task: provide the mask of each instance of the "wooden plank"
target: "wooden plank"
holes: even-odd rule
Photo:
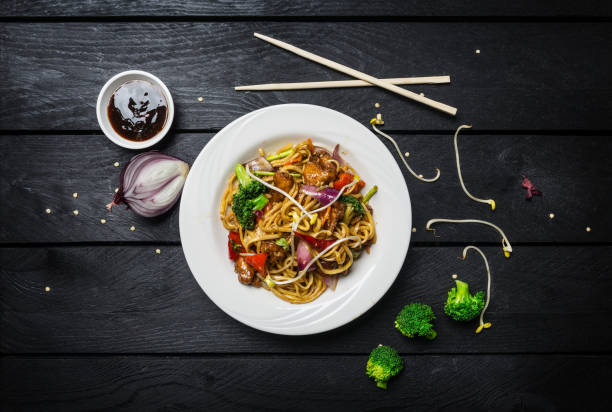
[[[0,249],[0,352],[9,353],[366,353],[377,343],[391,344],[403,353],[489,353],[608,352],[612,343],[611,335],[604,326],[612,314],[612,303],[607,295],[611,287],[612,247],[520,247],[511,259],[504,259],[496,247],[484,248],[492,268],[492,299],[486,318],[494,326],[480,335],[474,333],[477,322],[458,323],[449,319],[442,311],[447,292],[453,284],[451,274],[456,273],[471,284],[473,292],[486,286],[484,267],[480,258],[458,260],[462,247],[411,248],[403,268],[392,288],[367,314],[338,330],[319,335],[303,337],[286,337],[259,332],[235,321],[218,309],[200,289],[187,267],[180,247],[161,246],[161,254],[156,255],[153,247],[68,247]],[[404,305],[414,301],[430,304],[437,315],[436,328],[438,335],[435,341],[411,340],[402,336],[392,325],[396,315]],[[220,272],[219,276],[234,276],[230,261]]]
[[[472,218],[489,219],[503,228],[512,242],[609,242],[608,233],[612,232],[612,216],[606,211],[611,199],[612,176],[606,170],[612,151],[608,136],[484,135],[463,135],[459,137],[464,179],[469,190],[476,195],[497,200],[497,209],[493,213],[487,205],[474,202],[466,197],[458,183],[451,135],[396,135],[402,152],[410,152],[409,162],[418,173],[430,175],[437,166],[443,171],[437,183],[422,183],[406,172],[405,176],[412,200],[414,225],[413,242],[500,242],[500,237],[494,230],[478,225],[437,225],[438,238],[423,228],[430,218]],[[15,135],[0,137],[0,149],[5,159],[0,165],[0,198],[5,199],[0,220],[0,242],[61,242],[128,241],[178,242],[178,207],[158,219],[145,219],[118,207],[110,216],[104,207],[111,199],[119,178],[120,169],[112,166],[117,160],[122,166],[134,154],[112,144],[102,135],[60,135],[56,136]],[[159,149],[182,158],[191,164],[213,134],[178,134],[168,138]],[[523,173],[530,177],[535,185],[545,193],[527,202],[520,178]],[[108,221],[104,226],[100,222],[101,217]],[[381,186],[385,182],[367,182]],[[549,213],[555,213],[555,219],[548,218]],[[74,209],[79,211],[78,217],[73,215]],[[128,229],[133,225],[137,229],[133,232]],[[52,210],[51,214],[44,213],[47,208]]]
[[[195,358],[170,357],[158,358],[125,357],[87,358],[10,358],[0,360],[0,375],[2,402],[8,410],[27,410],[66,411],[92,409],[119,410],[164,410],[207,409],[235,411],[240,410],[266,410],[274,405],[286,410],[479,410],[606,410],[604,393],[608,388],[611,375],[612,360],[609,355],[596,357],[579,355],[557,356],[405,356],[405,371],[390,382],[387,391],[380,390],[365,374],[366,355],[349,357]]]
[[[177,110],[175,126],[180,129],[219,129],[237,117],[258,108],[280,103],[297,102],[317,104],[340,110],[365,123],[378,111],[382,111],[391,130],[454,130],[459,123],[472,123],[481,130],[612,130],[612,84],[600,80],[606,78],[612,67],[612,56],[608,51],[612,36],[609,23],[473,23],[293,22],[247,21],[243,22],[57,23],[3,24],[0,33],[3,49],[0,59],[5,74],[0,80],[3,98],[0,104],[0,130],[98,130],[94,107],[99,90],[111,76],[123,70],[138,68],[152,72],[161,78],[172,91]],[[262,32],[377,77],[411,76],[451,74],[452,85],[414,87],[410,90],[459,108],[457,117],[448,116],[377,88],[272,92],[236,92],[232,86],[257,83],[345,79],[341,75],[278,49],[254,38],[254,31]],[[380,110],[373,108],[376,102],[383,104]]]
[[[475,16],[544,16],[549,17],[572,16],[592,16],[596,17],[611,16],[612,9],[607,2],[593,1],[581,3],[579,7],[569,1],[547,0],[539,1],[519,0],[511,2],[454,1],[444,0],[429,3],[413,0],[396,0],[392,1],[374,0],[359,0],[348,2],[338,1],[302,1],[298,3],[286,0],[225,2],[226,1],[210,1],[204,2],[193,0],[182,1],[162,0],[151,3],[141,0],[126,2],[102,0],[90,0],[86,2],[78,2],[63,0],[51,2],[40,0],[13,0],[0,3],[0,16],[56,17],[61,16],[125,16],[144,17],[148,16],[237,17],[335,17],[359,17],[380,16],[396,18],[430,16],[434,17]]]

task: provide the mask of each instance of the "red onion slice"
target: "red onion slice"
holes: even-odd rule
[[[311,253],[305,241],[299,240],[297,246],[296,254],[296,258],[298,265],[298,270],[303,270],[312,259]],[[308,271],[311,271],[315,269],[315,267],[313,264]]]
[[[113,200],[107,207],[110,212],[113,206],[124,203],[131,209],[138,214],[145,217],[153,217],[163,214],[173,206],[179,198],[189,170],[189,164],[175,157],[156,151],[149,151],[135,156],[125,165],[120,176],[120,186],[118,192],[114,195]]]
[[[337,195],[338,195],[339,191],[333,188],[328,187],[321,189],[316,186],[312,185],[302,185],[301,190],[303,193],[315,199],[323,206],[327,205],[334,200]]]
[[[328,276],[322,275],[321,278],[322,280],[326,285],[328,287],[333,291],[335,291],[338,281],[339,276],[337,275]]]
[[[341,167],[344,163],[343,159],[340,157],[339,150],[339,144],[336,144],[333,151],[332,158],[338,162]]]
[[[271,163],[266,159],[263,157],[259,157],[250,161],[245,164],[245,167],[248,167],[252,171],[266,171],[271,172],[275,170]]]

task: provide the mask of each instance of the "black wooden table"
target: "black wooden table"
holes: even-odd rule
[[[336,1],[201,2],[188,0],[130,1],[11,0],[0,3],[0,201],[0,410],[180,410],[184,409],[373,410],[602,410],[612,377],[610,317],[612,313],[612,218],[610,213],[612,104],[612,7],[609,2],[531,1],[498,2]],[[117,161],[123,164],[134,154],[110,143],[99,130],[94,109],[99,88],[116,72],[137,68],[157,74],[171,90],[177,107],[173,131],[157,148],[191,163],[212,136],[234,118],[264,106],[292,102],[313,103],[339,110],[366,124],[378,112],[418,172],[427,173],[438,166],[443,174],[436,184],[421,183],[405,172],[412,200],[415,231],[404,266],[391,290],[365,315],[340,329],[316,336],[288,337],[266,334],[237,323],[216,307],[198,287],[183,258],[178,229],[178,206],[162,218],[146,220],[121,209],[109,216],[104,209],[118,183]],[[460,108],[456,119],[377,88],[271,92],[234,92],[235,84],[344,79],[341,75],[255,39],[252,32],[262,32],[379,77],[451,74],[452,85],[414,86],[409,89]],[[483,268],[480,259],[457,260],[464,245],[479,244],[490,259],[493,276],[492,302],[487,317],[494,327],[475,336],[475,323],[460,324],[448,319],[440,310],[455,271],[484,288]],[[404,339],[392,326],[396,312],[411,300],[431,304],[438,315],[438,338],[433,342]],[[368,352],[380,342],[396,347],[405,360],[406,370],[383,391],[364,375]],[[487,219],[502,226],[513,244],[514,254],[504,259],[496,232],[478,225],[438,226],[438,239],[423,228],[432,217]],[[451,133],[462,122],[475,125],[460,138],[464,178],[472,192],[495,198],[497,211],[467,199],[457,183]],[[520,174],[526,174],[545,194],[526,202]]]

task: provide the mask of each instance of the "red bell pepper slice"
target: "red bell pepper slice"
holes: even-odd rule
[[[296,230],[295,235],[297,236],[301,239],[305,241],[312,246],[319,252],[325,249],[335,242],[337,240],[328,240],[318,239],[313,237],[309,235],[298,233]]]
[[[336,190],[340,190],[345,186],[349,184],[353,181],[354,177],[352,174],[348,173],[341,173],[336,181],[334,181],[333,186]]]
[[[244,252],[245,250],[241,242],[239,233],[234,231],[230,231],[228,235],[228,244],[229,258],[235,261],[239,256],[239,254]]]
[[[259,253],[259,254],[247,256],[244,256],[245,261],[257,271],[263,275],[265,275],[265,265],[267,257],[267,253]]]

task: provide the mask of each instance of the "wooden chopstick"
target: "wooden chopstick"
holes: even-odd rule
[[[260,91],[267,90],[296,90],[307,89],[330,88],[361,87],[373,86],[375,85],[362,80],[347,80],[345,81],[329,81],[307,82],[281,83],[260,84],[241,86],[236,86],[235,90],[239,91],[256,90]],[[450,76],[430,76],[426,77],[416,77],[390,78],[380,79],[394,85],[417,84],[439,84],[450,83]]]
[[[255,32],[254,36],[286,50],[294,53],[300,56],[359,79],[396,93],[408,98],[414,100],[451,115],[456,115],[457,108],[436,101],[397,86],[346,66],[304,50],[289,44]]]

